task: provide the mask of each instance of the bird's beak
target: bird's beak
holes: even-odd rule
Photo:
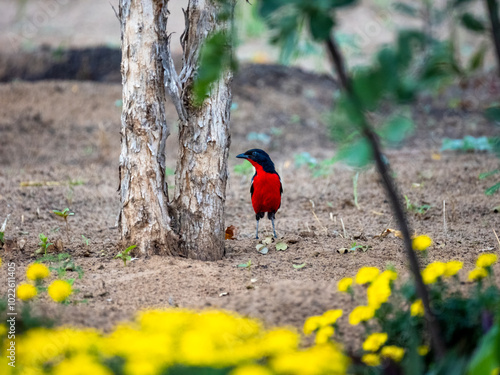
[[[237,158],[248,159],[248,156],[244,154],[240,154],[235,157]]]

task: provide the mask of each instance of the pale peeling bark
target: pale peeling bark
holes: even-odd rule
[[[119,225],[124,246],[137,245],[136,253],[147,254],[176,254],[178,238],[174,231],[169,204],[167,185],[165,179],[165,142],[170,132],[166,123],[164,106],[165,100],[164,73],[161,57],[167,47],[166,33],[167,0],[120,0],[119,14],[121,22],[122,46],[122,62],[123,106],[121,122],[122,145],[120,159],[120,183],[121,211],[119,217]]]
[[[179,150],[174,201],[177,215],[176,220],[181,243],[181,250],[186,257],[204,260],[214,260],[221,259],[224,253],[225,228],[224,223],[224,212],[226,184],[228,175],[227,161],[230,142],[229,129],[231,98],[230,82],[233,74],[228,69],[214,86],[209,96],[200,108],[192,105],[192,86],[199,64],[200,48],[207,37],[214,31],[228,28],[228,22],[217,22],[218,5],[217,1],[207,1],[191,0],[185,13],[186,29],[181,38],[184,53],[181,74],[177,77],[172,64],[166,69],[171,78],[167,80],[167,86],[179,113],[180,122],[179,135]]]

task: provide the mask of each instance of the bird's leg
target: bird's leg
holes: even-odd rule
[[[258,239],[259,238],[258,235],[258,231],[259,221],[257,218],[256,225],[256,237],[254,238]]]
[[[274,217],[271,218],[272,226],[273,230],[274,238],[277,238],[276,232],[275,230]]]

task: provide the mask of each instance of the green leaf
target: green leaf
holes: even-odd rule
[[[490,121],[500,122],[500,106],[495,106],[497,107],[490,107],[486,109],[484,114],[487,119],[492,120]]]
[[[466,136],[462,139],[453,139],[445,138],[442,140],[442,144],[441,151],[449,150],[456,151],[492,151],[493,149],[492,139],[485,137],[478,137]]]
[[[298,265],[294,264],[293,263],[293,268],[297,269],[301,269],[306,266],[306,263],[303,263]]]
[[[405,3],[399,2],[397,2],[393,4],[395,10],[402,14],[415,18],[417,18],[418,17],[420,12],[417,8],[412,5]]]
[[[123,254],[127,255],[130,251],[137,247],[137,245],[134,245],[130,246],[124,250],[126,251],[123,252]]]
[[[470,72],[474,72],[479,69],[481,69],[484,65],[485,56],[488,50],[487,44],[486,43],[482,43],[477,50],[472,56],[469,62],[468,71]]]
[[[414,129],[414,124],[412,119],[405,117],[401,116],[397,116],[388,121],[386,125],[382,128],[381,134],[384,140],[391,144],[397,144],[404,140]]]
[[[497,169],[490,171],[479,174],[479,179],[484,179],[496,174],[500,172],[500,169]]]
[[[194,104],[200,107],[209,94],[212,84],[218,80],[224,70],[229,68],[231,59],[231,42],[227,34],[220,32],[216,32],[207,38],[201,50],[200,64],[194,84],[193,88],[194,98]]]
[[[328,13],[322,12],[320,9],[310,15],[309,23],[311,35],[314,40],[320,42],[326,40],[330,37],[331,31],[334,25],[334,21],[333,20]]]
[[[499,190],[500,190],[500,182],[499,182],[489,188],[485,190],[485,194],[488,195],[492,195]]]
[[[474,15],[470,13],[464,13],[461,17],[461,22],[464,27],[473,32],[479,33],[483,33],[485,32],[487,28],[484,21],[478,18]]]
[[[237,267],[244,268],[249,268],[251,265],[252,264],[251,259],[249,261],[245,263],[240,264],[239,263]]]
[[[493,374],[495,369],[500,368],[500,361],[499,357],[500,349],[500,324],[496,323],[481,339],[468,365],[467,373],[468,375],[483,374]]]
[[[373,160],[373,152],[372,148],[370,144],[366,138],[361,138],[356,141],[345,146],[339,151],[337,155],[338,159],[343,161],[349,165],[356,167],[362,167],[366,165]]]
[[[283,251],[287,250],[288,246],[285,242],[280,242],[276,243],[276,250],[279,251]]]

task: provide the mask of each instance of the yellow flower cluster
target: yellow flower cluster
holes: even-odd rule
[[[30,284],[25,283],[21,283],[17,288],[17,297],[23,301],[27,301],[33,298],[37,295],[37,291],[36,287]]]
[[[488,273],[491,272],[491,266],[497,262],[498,258],[496,254],[482,254],[477,258],[476,263],[476,267],[474,270],[470,271],[468,277],[469,281],[478,281],[488,276]]]
[[[373,318],[375,314],[375,309],[371,306],[357,306],[357,307],[353,309],[353,310],[349,316],[349,323],[352,325],[358,325],[359,323],[367,321]]]
[[[26,272],[26,276],[29,280],[36,281],[41,280],[49,276],[50,274],[48,267],[42,264],[34,263],[36,264],[32,264],[27,268]]]
[[[339,281],[337,285],[338,291],[343,292],[348,292],[352,285],[353,281],[354,280],[350,277],[345,277]]]
[[[343,311],[339,309],[333,310],[326,311],[323,315],[319,316],[312,316],[306,319],[305,323],[303,328],[304,334],[308,335],[312,333],[317,331],[316,336],[315,342],[318,344],[322,344],[328,342],[330,338],[334,333],[334,326],[337,321],[342,315]]]
[[[378,351],[381,346],[384,345],[388,338],[388,337],[387,333],[373,333],[367,337],[362,346],[364,351],[370,351],[374,352]]]
[[[450,261],[445,263],[443,262],[437,261],[428,265],[422,272],[422,277],[425,284],[430,284],[434,283],[441,277],[450,277],[456,275],[463,266],[463,262],[457,261]]]
[[[72,292],[72,288],[71,286],[67,281],[63,280],[55,280],[49,285],[48,289],[48,293],[49,295],[54,301],[59,302],[63,302],[70,296]]]
[[[425,235],[422,235],[415,237],[412,242],[412,246],[414,250],[420,251],[424,251],[425,250],[432,245],[432,240],[429,236]]]
[[[356,283],[361,285],[369,283],[367,290],[367,306],[359,306],[354,309],[349,316],[349,323],[352,325],[357,325],[362,322],[368,321],[374,317],[376,310],[378,310],[383,303],[387,302],[392,292],[392,282],[397,279],[397,273],[390,270],[386,270],[381,273],[379,269],[375,267],[362,267],[358,272],[355,278]],[[349,277],[341,280],[351,280]],[[340,281],[339,283],[339,291],[340,289]]]
[[[379,269],[375,267],[363,267],[359,269],[355,279],[356,283],[361,285],[372,282],[380,273]]]
[[[393,271],[386,270],[376,277],[370,285],[367,290],[367,295],[368,305],[372,307],[376,310],[384,303],[388,300],[391,295],[391,284],[397,277],[397,273]]]
[[[476,266],[479,268],[485,268],[490,267],[495,263],[497,262],[498,258],[496,254],[483,254],[478,257],[478,258],[476,262]]]
[[[419,299],[413,303],[410,308],[411,316],[424,316],[425,312],[423,303],[421,299]]]
[[[113,372],[105,365],[117,357],[123,359],[123,372],[127,375],[151,375],[164,373],[174,366],[192,367],[223,368],[232,369],[231,375],[299,375],[345,374],[350,360],[336,343],[326,343],[303,349],[299,349],[299,335],[291,329],[285,328],[265,329],[259,321],[228,312],[213,310],[200,312],[177,309],[166,310],[151,310],[140,313],[134,322],[119,324],[111,333],[106,334],[90,329],[78,329],[63,327],[53,329],[43,328],[32,329],[18,337],[16,346],[17,352],[16,370],[20,373],[41,373],[53,375],[72,374],[86,374],[109,375]],[[329,313],[324,320],[330,320],[340,313]]]
[[[468,279],[470,281],[477,281],[482,279],[488,276],[488,273],[486,269],[484,268],[477,268],[469,272]]]

